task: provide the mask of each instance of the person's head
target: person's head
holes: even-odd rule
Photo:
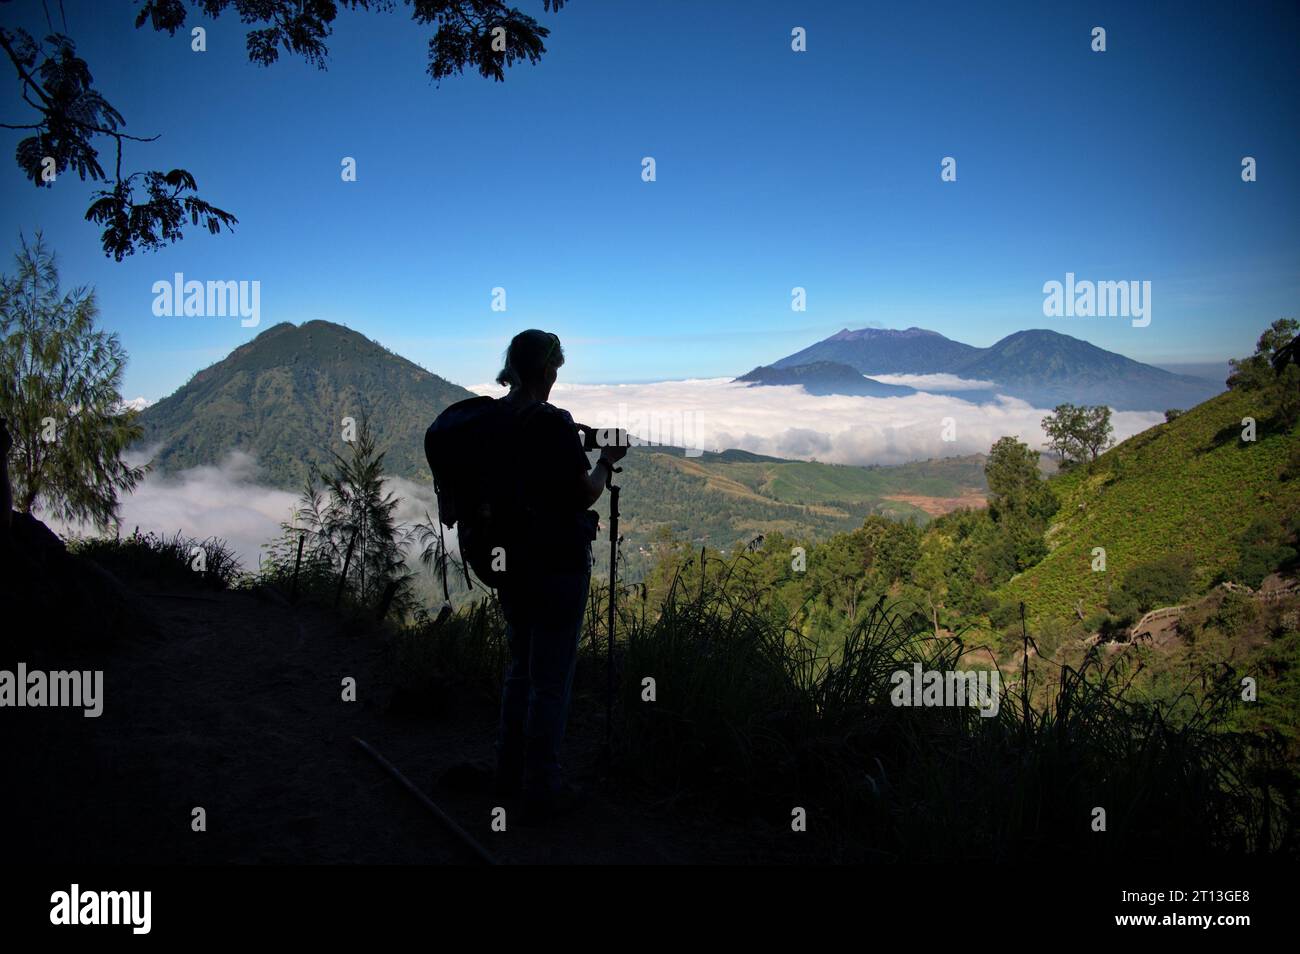
[[[559,338],[554,334],[535,329],[530,329],[521,332],[513,338],[506,352],[504,366],[496,379],[498,383],[510,387],[512,391],[523,388],[539,400],[546,400],[557,376],[557,369],[564,364],[564,354]]]

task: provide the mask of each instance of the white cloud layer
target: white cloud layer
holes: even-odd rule
[[[234,451],[218,466],[202,466],[170,474],[150,472],[132,494],[121,497],[119,514],[122,535],[129,535],[138,527],[142,533],[152,532],[170,537],[178,531],[186,536],[201,539],[215,536],[226,541],[246,569],[256,569],[261,546],[278,535],[280,522],[288,520],[297,495],[283,490],[259,485],[256,481],[257,469],[255,459],[246,453]],[[52,528],[65,535],[93,535],[91,528],[49,521]],[[153,455],[152,451],[128,457],[133,464],[139,464]]]
[[[1046,444],[1040,421],[1051,409],[1036,408],[1021,400],[1000,395],[995,402],[977,405],[953,396],[922,392],[902,397],[813,396],[798,386],[748,386],[720,378],[624,385],[556,384],[550,402],[569,410],[576,420],[597,427],[619,426],[657,443],[713,449],[738,448],[769,455],[857,465],[903,463],[914,460],[986,452],[999,437],[1013,435],[1039,449]],[[1164,420],[1160,413],[1123,411],[1111,415],[1118,441]],[[472,387],[477,393],[499,395],[504,391],[493,384]],[[950,418],[952,441],[942,439]]]
[[[256,570],[263,545],[279,536],[281,522],[287,522],[298,503],[298,494],[257,483],[257,463],[250,454],[234,451],[218,466],[200,466],[172,474],[150,473],[134,492],[121,498],[121,534],[128,535],[138,527],[142,533],[151,531],[168,537],[178,532],[197,539],[222,538],[236,552],[245,570]],[[437,514],[432,487],[395,477],[386,482],[388,487],[400,500],[394,516],[400,523],[424,522],[426,512]],[[91,528],[46,520],[52,528],[64,535],[92,535]],[[152,456],[152,452],[129,457],[134,465]]]
[[[936,373],[932,374],[884,374],[870,375],[869,377],[882,383],[910,387],[920,390],[932,391],[997,390],[998,386],[995,382],[972,379],[965,379],[951,373]]]

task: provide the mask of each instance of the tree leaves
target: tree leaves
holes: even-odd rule
[[[506,69],[523,59],[536,64],[544,54],[548,30],[530,16],[500,0],[405,0],[415,24],[438,26],[428,45],[428,73],[435,81],[473,69],[486,78],[503,81]],[[254,27],[245,37],[249,61],[266,67],[278,62],[282,50],[324,70],[330,53],[325,42],[332,34],[339,7],[388,12],[396,5],[390,0],[192,0],[196,10],[213,19],[230,10],[244,23]],[[145,0],[135,18],[136,28],[147,25],[173,36],[186,25],[188,8],[184,0]],[[544,0],[543,9],[550,14],[561,10],[567,0]]]
[[[332,471],[326,473],[314,467],[300,498],[302,506],[295,511],[295,521],[306,535],[312,558],[342,572],[345,564],[361,603],[384,590],[390,583],[407,579],[403,544],[408,528],[396,522],[395,513],[399,500],[385,485],[384,457],[364,416],[347,458],[335,452]]]
[[[76,56],[74,44],[69,38],[54,34],[40,44],[23,30],[11,32],[0,29],[0,47],[7,53],[18,72],[24,102],[40,114],[37,122],[16,127],[36,129],[35,133],[20,142],[16,151],[16,160],[28,179],[38,188],[52,185],[45,175],[49,160],[53,159],[53,170],[57,176],[72,170],[82,179],[103,180],[106,175],[91,140],[95,135],[114,135],[125,119],[98,91],[92,89],[93,79],[85,62]]]
[[[93,293],[81,288],[61,293],[55,256],[38,233],[34,247],[24,241],[16,259],[17,275],[0,279],[0,415],[9,421],[15,448],[10,456],[15,507],[24,512],[41,509],[62,520],[92,522],[103,529],[116,521],[119,492],[131,492],[143,477],[146,468],[130,466],[123,458],[126,448],[143,434],[134,411],[122,410],[120,387],[126,356],[116,336],[95,328],[98,310]]]
[[[102,246],[117,262],[139,250],[153,250],[182,239],[185,221],[214,235],[238,222],[234,215],[198,197],[195,179],[183,169],[122,174],[123,143],[152,141],[120,132],[126,120],[95,88],[88,64],[77,56],[72,38],[56,33],[39,42],[24,30],[0,30],[0,45],[19,75],[22,101],[38,114],[31,123],[0,124],[0,128],[33,129],[19,144],[14,159],[29,181],[39,188],[50,186],[50,161],[56,177],[72,170],[83,181],[111,181],[113,187],[96,192],[84,218],[103,227]],[[282,50],[324,70],[329,52],[325,41],[331,34],[339,8],[389,11],[395,5],[387,0],[190,0],[143,0],[133,22],[138,29],[146,25],[173,36],[185,26],[191,8],[213,19],[230,10],[251,28],[246,38],[249,60],[267,67],[278,61]],[[533,18],[499,0],[406,0],[415,23],[439,27],[429,45],[429,74],[437,81],[470,68],[501,82],[506,68],[521,60],[537,63],[545,52],[544,40],[550,33]],[[112,138],[116,156],[111,177],[101,162],[94,141],[98,136]],[[566,0],[543,0],[546,12],[560,11]],[[141,202],[135,198],[136,180],[146,196]]]
[[[152,250],[182,238],[185,219],[196,227],[201,221],[212,235],[237,223],[233,215],[190,193],[198,190],[194,177],[184,169],[121,174],[123,141],[148,141],[119,132],[125,118],[92,86],[94,80],[86,63],[77,56],[72,39],[54,34],[39,45],[26,31],[0,31],[0,44],[19,73],[23,100],[40,114],[37,122],[26,126],[36,131],[18,144],[15,159],[29,180],[39,188],[54,184],[47,176],[52,161],[55,177],[74,170],[82,181],[112,181],[112,188],[95,191],[84,218],[103,227],[102,245],[106,253],[118,261],[140,249]],[[114,141],[116,157],[112,179],[100,163],[94,140],[105,135]],[[137,179],[145,196],[137,200]]]
[[[134,174],[119,182],[113,189],[101,191],[86,213],[86,219],[103,226],[102,244],[106,254],[119,260],[139,249],[153,250],[182,239],[185,219],[196,227],[201,221],[210,234],[218,234],[223,226],[232,231],[238,220],[233,214],[214,206],[197,196],[183,194],[196,188],[194,177],[185,170],[177,169],[167,173],[151,172]],[[135,183],[138,178],[141,182],[146,199],[137,201]]]
[[[1063,467],[1095,461],[1099,455],[1114,443],[1110,408],[1104,405],[1092,406],[1077,406],[1067,403],[1056,406],[1053,413],[1042,419],[1042,427],[1048,436],[1050,445],[1059,458]]]

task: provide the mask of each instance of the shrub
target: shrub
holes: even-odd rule
[[[1244,631],[1247,626],[1255,620],[1257,613],[1254,601],[1241,593],[1226,592],[1220,602],[1211,619],[1212,623],[1225,634],[1233,637]]]
[[[1279,476],[1282,481],[1289,481],[1300,479],[1300,440],[1293,444]]]
[[[1155,608],[1176,605],[1192,591],[1193,566],[1190,558],[1183,554],[1171,554],[1136,566],[1125,574],[1121,586],[1111,594],[1110,607],[1115,616],[1134,621],[1143,614]]]
[[[1016,624],[1019,619],[1019,604],[1013,601],[1000,600],[990,594],[985,601],[985,612],[989,615],[990,625],[999,630],[1004,630]]]
[[[1106,615],[1099,624],[1097,632],[1103,641],[1127,641],[1130,629],[1136,620],[1127,616],[1123,617]]]
[[[1085,617],[1082,623],[1085,630],[1089,633],[1098,633],[1111,617],[1105,610],[1097,610]]]
[[[242,571],[238,558],[224,540],[214,537],[201,540],[185,536],[179,532],[170,538],[151,532],[142,535],[137,527],[130,536],[123,538],[93,537],[74,540],[68,544],[71,551],[95,562],[121,578],[150,580],[154,582],[204,586],[215,589],[226,589],[241,579]]]
[[[1282,528],[1267,520],[1256,520],[1243,534],[1238,544],[1238,560],[1233,574],[1235,581],[1253,587],[1259,587],[1265,577],[1295,560],[1297,549],[1288,542],[1288,535]]]

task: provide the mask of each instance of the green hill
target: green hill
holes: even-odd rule
[[[1048,532],[1049,556],[1003,586],[999,595],[1010,601],[1023,600],[1033,617],[1065,617],[1081,602],[1085,614],[1099,608],[1127,571],[1165,555],[1184,553],[1192,559],[1198,591],[1208,585],[1216,574],[1230,571],[1236,565],[1238,540],[1250,524],[1261,519],[1278,521],[1300,512],[1300,480],[1280,479],[1298,439],[1294,429],[1286,431],[1268,422],[1275,409],[1261,404],[1259,392],[1228,391],[1127,440],[1102,455],[1092,469],[1080,468],[1052,478],[1051,484],[1062,505]],[[1242,442],[1242,419],[1249,416],[1258,420],[1257,440]],[[1092,571],[1093,548],[1105,548],[1106,571]]]
[[[423,455],[423,433],[438,411],[472,393],[431,373],[348,328],[325,321],[309,321],[300,326],[284,323],[271,327],[217,363],[199,372],[179,390],[143,411],[139,419],[145,430],[142,446],[160,445],[155,460],[166,471],[220,463],[232,449],[255,454],[265,482],[295,490],[301,487],[311,462],[329,464],[331,450],[343,452],[342,419],[367,417],[381,447],[387,448],[386,468],[389,473],[428,482],[429,474]]]

